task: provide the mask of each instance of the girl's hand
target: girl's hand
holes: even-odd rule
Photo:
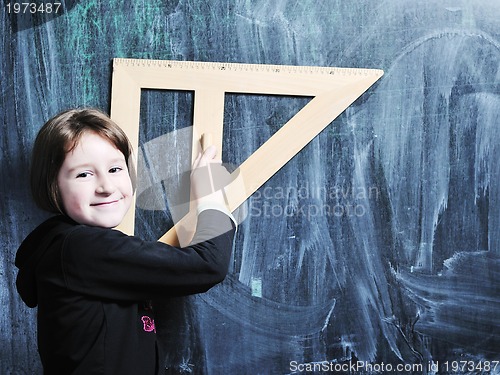
[[[210,162],[215,161],[214,159],[216,155],[216,151],[217,151],[215,146],[211,145],[202,153],[199,153],[193,164],[193,173],[195,169],[199,167],[203,167],[207,166]]]
[[[225,205],[225,202],[222,190],[231,180],[230,174],[224,166],[223,167],[220,160],[215,160],[216,152],[217,151],[215,146],[211,145],[202,153],[200,153],[193,163],[193,169],[191,173],[191,195],[193,200],[199,204],[202,200],[204,202],[208,201]]]

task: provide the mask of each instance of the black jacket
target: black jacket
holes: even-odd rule
[[[19,270],[16,284],[23,301],[30,307],[38,307],[38,347],[45,374],[63,375],[68,374],[143,375],[158,373],[154,318],[146,300],[168,296],[178,296],[204,292],[224,279],[228,269],[234,234],[234,228],[229,217],[216,210],[208,210],[200,213],[193,246],[178,248],[157,242],[147,242],[135,237],[126,235],[116,230],[80,225],[65,216],[56,216],[44,222],[25,239],[18,250],[15,263]],[[224,234],[214,237],[213,233],[221,233],[223,227],[227,229]]]

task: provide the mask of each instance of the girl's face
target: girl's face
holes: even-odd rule
[[[129,208],[132,201],[133,191],[132,185],[124,155],[111,143],[106,139],[92,132],[83,134],[78,144],[71,152],[67,153],[62,166],[58,174],[58,186],[66,214],[78,223],[93,226],[112,228],[120,224]]]

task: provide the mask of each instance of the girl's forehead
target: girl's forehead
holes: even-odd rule
[[[123,153],[119,149],[111,140],[104,136],[94,132],[85,132],[76,140],[74,142],[68,149],[66,157],[67,157],[71,154],[75,156],[94,158],[99,158],[105,156],[111,156],[115,157],[118,155],[124,157]]]

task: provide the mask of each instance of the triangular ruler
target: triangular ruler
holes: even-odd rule
[[[136,151],[138,147],[141,89],[185,90],[194,92],[194,109],[192,154],[197,155],[200,149],[199,136],[206,133],[212,134],[212,142],[220,152],[222,148],[224,103],[225,93],[268,94],[290,96],[306,96],[314,98],[240,165],[234,173],[240,177],[224,188],[229,208],[232,212],[237,208],[339,115],[383,75],[383,70],[369,69],[271,65],[158,60],[113,59],[111,118],[124,129]],[[134,232],[135,204],[117,229],[129,234]],[[159,241],[177,245],[175,226],[182,224],[177,223]]]

